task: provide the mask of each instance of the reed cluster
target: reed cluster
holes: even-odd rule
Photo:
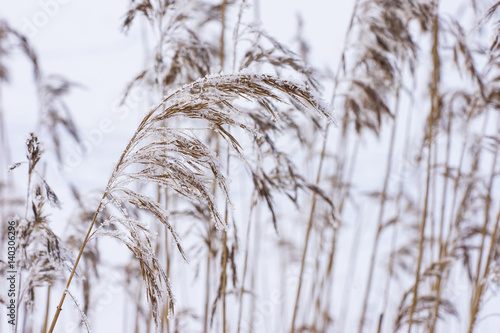
[[[500,274],[500,204],[498,155],[500,147],[500,56],[499,3],[461,2],[463,19],[455,19],[439,0],[421,1],[356,0],[346,34],[333,76],[308,63],[310,47],[301,30],[305,22],[299,21],[298,50],[291,49],[266,32],[247,8],[259,2],[192,0],[177,1],[143,0],[130,2],[121,27],[125,34],[140,22],[153,42],[145,68],[124,84],[123,104],[136,87],[145,90],[153,104],[148,110],[133,110],[142,117],[111,171],[107,183],[95,192],[85,193],[74,183],[60,184],[73,194],[72,198],[58,198],[46,174],[47,165],[63,168],[65,145],[82,145],[79,127],[71,117],[70,92],[77,84],[59,75],[46,75],[31,42],[5,21],[0,19],[0,90],[13,74],[7,57],[12,53],[24,55],[33,69],[33,82],[39,107],[34,113],[39,120],[36,132],[27,128],[26,161],[13,161],[7,126],[12,115],[0,105],[0,152],[5,175],[0,179],[1,253],[6,249],[5,222],[16,221],[18,248],[16,254],[19,284],[16,332],[62,332],[60,313],[71,301],[76,309],[73,320],[78,331],[90,332],[98,315],[97,286],[110,280],[111,271],[128,305],[123,312],[122,325],[135,332],[316,332],[379,331],[435,332],[458,331],[479,332],[498,326]],[[65,222],[52,220],[50,211],[71,209]],[[119,256],[118,264],[109,265],[102,257]],[[0,271],[7,272],[7,264],[1,257]],[[54,224],[64,225],[64,232],[56,232]]]

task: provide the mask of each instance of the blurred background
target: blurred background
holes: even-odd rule
[[[276,63],[258,63],[250,70],[305,82],[310,78],[296,67],[313,69],[318,94],[331,106],[335,123],[321,119],[318,127],[306,118],[296,121],[305,139],[276,135],[277,148],[293,163],[306,184],[293,204],[288,198],[298,192],[287,188],[273,197],[279,228],[276,232],[264,198],[254,211],[253,196],[260,192],[242,163],[228,166],[235,205],[229,214],[231,223],[227,239],[208,227],[199,227],[192,217],[173,217],[190,259],[186,264],[171,243],[158,245],[176,298],[176,315],[161,326],[161,332],[241,332],[388,332],[403,331],[422,332],[499,332],[500,274],[500,199],[498,151],[500,145],[499,18],[496,1],[282,1],[227,1],[225,34],[227,58],[223,72],[233,72],[237,61],[253,48],[253,28],[272,37],[265,49],[284,53],[276,58],[288,67],[275,71]],[[47,208],[51,230],[65,241],[80,242],[70,229],[86,230],[85,219],[74,218],[82,205],[96,208],[114,166],[145,113],[185,82],[163,88],[135,78],[162,55],[168,65],[174,43],[158,47],[159,29],[139,11],[128,29],[122,24],[138,2],[116,1],[32,0],[20,2],[2,1],[0,19],[26,38],[24,45],[4,31],[0,62],[9,74],[0,84],[0,106],[2,113],[2,169],[26,160],[26,141],[30,132],[35,131],[46,150],[40,172],[62,202],[62,209]],[[103,237],[95,247],[96,267],[76,279],[74,295],[84,309],[94,332],[154,332],[138,271],[124,245]],[[19,311],[24,322],[18,332],[43,331],[48,284],[51,314],[63,289],[64,277],[58,281],[39,281],[33,301],[33,318],[28,307]],[[18,168],[2,175],[2,220],[23,215],[28,203],[14,204],[4,198],[26,198],[25,170]],[[232,276],[236,281],[228,291],[228,310],[221,310],[219,278],[224,244],[232,249]],[[55,332],[86,332],[76,308],[68,299]],[[43,84],[56,96],[60,125],[54,125],[45,112]],[[218,45],[221,29],[215,16],[198,34],[207,44]],[[209,13],[194,5],[190,14],[202,18]],[[71,263],[79,247],[67,245]],[[11,327],[2,319],[0,331],[11,332]],[[185,203],[175,203],[169,211],[187,207]],[[302,60],[291,66],[286,57]],[[251,146],[251,139],[241,139],[244,147]],[[161,24],[170,24],[167,11]],[[222,69],[214,65],[210,72],[218,73]],[[30,54],[36,51],[36,66]]]

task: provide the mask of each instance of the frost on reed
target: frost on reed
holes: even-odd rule
[[[244,159],[240,144],[230,133],[230,128],[240,128],[255,136],[262,135],[258,124],[236,105],[238,100],[259,102],[266,106],[267,117],[276,117],[275,110],[271,109],[270,102],[284,102],[288,100],[302,109],[313,109],[325,117],[330,117],[328,107],[305,86],[268,75],[237,73],[239,74],[219,74],[211,75],[187,85],[165,98],[160,104],[149,111],[143,119],[121,156],[110,178],[81,249],[73,270],[74,273],[82,252],[89,241],[101,235],[112,236],[126,245],[139,262],[155,324],[159,327],[161,315],[160,308],[165,287],[169,303],[169,309],[173,310],[173,297],[168,279],[156,256],[152,243],[152,233],[149,226],[133,218],[128,212],[127,206],[131,205],[149,212],[168,229],[180,253],[185,256],[178,236],[168,220],[168,212],[154,199],[135,190],[132,184],[136,182],[143,184],[151,183],[170,188],[183,197],[207,207],[215,225],[222,230],[227,227],[226,221],[222,218],[212,194],[211,187],[213,183],[221,190],[224,197],[229,200],[227,181],[217,156],[194,133],[195,128],[185,129],[168,128],[163,126],[163,121],[179,118],[185,118],[203,121],[205,130],[217,132],[239,156]],[[93,226],[100,213],[106,206],[112,206],[115,212],[94,231]],[[51,327],[53,329],[64,298],[64,294]],[[103,227],[110,224],[115,225],[117,229],[109,230]],[[68,288],[72,278],[72,274],[68,282]]]
[[[19,273],[19,287],[17,303],[22,306],[26,320],[29,316],[33,316],[36,307],[35,296],[35,288],[50,286],[60,281],[63,272],[71,266],[71,260],[60,239],[51,229],[45,205],[49,205],[56,208],[61,209],[61,203],[57,196],[39,171],[38,165],[43,154],[43,150],[35,134],[31,133],[26,143],[27,147],[27,162],[14,163],[10,169],[10,173],[21,173],[26,165],[27,184],[25,204],[25,211],[22,217],[16,216],[9,216],[9,220],[15,221],[16,225],[17,246],[16,255],[16,267]],[[25,321],[23,329],[32,329],[33,322]]]
[[[43,139],[47,136],[52,143],[43,150],[37,135],[30,133],[26,143],[27,147],[27,162],[17,161],[11,165],[13,152],[8,138],[11,117],[16,110],[9,110],[0,105],[1,167],[4,172],[10,164],[10,172],[0,179],[1,223],[14,220],[17,226],[18,248],[16,255],[19,274],[18,307],[18,321],[16,329],[26,331],[34,329],[32,318],[36,307],[35,290],[47,287],[47,297],[49,297],[51,286],[59,282],[64,271],[70,267],[71,263],[70,257],[65,249],[65,242],[55,234],[50,226],[50,208],[61,209],[62,204],[46,179],[45,172],[51,158],[55,156],[60,165],[62,161],[63,135],[69,135],[78,143],[80,139],[77,127],[73,120],[64,99],[74,85],[62,77],[54,75],[44,75],[37,54],[28,39],[4,20],[0,18],[0,82],[2,86],[10,83],[10,78],[18,75],[10,67],[9,61],[12,56],[19,54],[24,56],[32,70],[34,89],[39,108],[33,112],[33,118],[37,120],[37,130]],[[24,95],[29,98],[29,87],[25,87]],[[23,175],[24,165],[27,165],[27,172]],[[46,323],[49,309],[47,307],[45,319]],[[26,193],[24,198],[18,194]],[[2,232],[2,241],[6,234]]]
[[[95,201],[75,187],[71,188],[78,208],[62,241],[55,237],[48,226],[46,207],[58,202],[44,179],[33,174],[25,217],[17,219],[23,232],[25,297],[28,311],[35,286],[55,283],[69,263],[62,248],[77,250],[84,240],[54,320],[52,331],[66,294],[73,298],[82,317],[92,316],[92,284],[98,280],[102,253],[100,235],[115,238],[131,251],[133,259],[122,267],[129,300],[134,300],[135,330],[171,332],[195,329],[210,331],[305,331],[443,331],[454,325],[476,332],[495,320],[500,264],[498,190],[499,69],[498,8],[479,1],[464,4],[465,20],[446,15],[439,1],[403,1],[357,0],[335,77],[333,96],[342,118],[341,131],[328,131],[318,151],[329,109],[316,97],[325,78],[306,64],[302,58],[253,23],[247,24],[245,10],[250,1],[173,1],[143,0],[130,2],[121,27],[127,32],[140,18],[148,30],[149,62],[126,87],[124,101],[135,88],[145,88],[149,100],[161,102],[147,112],[122,154],[104,190]],[[0,30],[0,57],[17,47],[32,63],[43,121],[50,135],[62,128],[78,142],[78,131],[65,111],[63,98],[72,84],[65,80],[41,76],[36,55],[23,37],[2,24]],[[256,313],[267,300],[261,297],[278,284],[281,300],[259,323]],[[79,307],[71,281],[74,276],[82,277],[83,301]],[[185,296],[191,289],[205,293],[194,301]],[[183,259],[191,260],[192,275],[184,275]],[[277,195],[290,199],[299,212],[285,211],[288,203]],[[1,58],[0,78],[4,83],[8,67]],[[376,162],[373,169],[362,165],[370,155]],[[172,319],[174,290],[180,301]],[[62,140],[51,138],[56,155]],[[300,263],[300,278],[289,269]],[[36,152],[37,140],[30,136],[31,151]],[[305,242],[298,241],[297,234],[305,230]],[[310,182],[311,166],[315,170],[316,182]],[[305,83],[282,79],[291,75]],[[274,237],[268,243],[266,227]],[[8,151],[7,141],[2,141],[2,150]],[[364,287],[359,293],[351,292],[357,286]],[[303,58],[307,49],[300,40]],[[236,174],[234,164],[245,170]],[[2,202],[10,202],[3,191]],[[144,281],[146,293],[138,286]],[[151,309],[144,307],[146,296]],[[17,207],[26,201],[16,200]]]
[[[221,181],[227,177],[234,182],[233,188],[241,187],[244,182],[231,174],[229,164],[241,163],[250,174],[254,197],[260,199],[269,210],[274,227],[278,230],[277,194],[284,194],[299,208],[298,191],[303,190],[316,192],[329,208],[328,220],[332,219],[332,201],[318,186],[309,182],[295,162],[275,141],[280,137],[300,140],[300,151],[306,153],[314,144],[315,138],[321,135],[325,108],[314,96],[320,87],[317,73],[304,63],[300,57],[254,24],[243,24],[244,1],[237,7],[235,2],[227,1],[217,4],[207,1],[185,1],[177,2],[144,1],[132,3],[124,21],[126,31],[138,17],[143,16],[147,24],[152,28],[155,44],[152,50],[154,54],[147,67],[128,85],[124,99],[133,88],[146,86],[152,97],[167,95],[185,83],[189,93],[174,93],[175,99],[200,99],[191,103],[194,110],[187,109],[186,114],[165,116],[158,119],[158,126],[171,128],[157,132],[158,140],[169,142],[173,128],[183,127],[182,135],[187,134],[194,126],[197,140],[204,143],[206,150],[219,157],[220,163],[225,168],[224,172],[205,177],[214,179],[197,194],[202,204],[195,202],[190,209],[178,209],[178,194],[184,195],[182,188],[161,183],[155,199],[171,212],[168,221],[185,224],[186,215],[202,222],[202,237],[206,246],[198,245],[199,250],[207,253],[206,270],[204,328],[207,332],[211,304],[212,321],[219,303],[225,317],[226,267],[231,270],[233,287],[239,288],[237,279],[238,223],[234,223],[229,238],[225,232],[219,234],[211,225],[210,216],[215,219],[219,228],[230,220],[232,202],[224,203],[223,215],[214,210],[215,203],[205,204],[208,196],[228,196],[227,187],[220,187]],[[222,69],[232,68],[237,74],[209,77],[191,84],[194,79]],[[156,242],[156,249],[164,248],[168,271],[172,258],[167,238],[164,243]],[[307,85],[300,85],[278,78],[290,74],[300,77]],[[215,300],[211,299],[211,281],[219,280]],[[234,23],[233,38],[228,40],[227,25]],[[240,142],[241,130],[252,133],[251,137]],[[220,273],[211,267],[220,255]],[[308,107],[320,109],[322,113],[301,112]],[[289,102],[285,112],[280,112],[279,102]],[[223,105],[226,111],[213,114],[215,104],[218,111]],[[314,135],[307,136],[305,129],[314,128]],[[207,107],[202,100],[207,97],[213,99]],[[231,103],[237,96],[240,100],[236,106]],[[272,72],[273,76],[252,73]],[[236,9],[238,17],[229,17]],[[251,146],[241,150],[250,140]],[[229,162],[233,156],[241,160]],[[167,303],[165,312],[171,310]],[[209,129],[198,128],[201,124]]]

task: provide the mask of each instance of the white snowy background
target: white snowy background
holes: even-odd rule
[[[0,0],[0,16],[20,31],[30,36],[30,41],[38,54],[41,68],[47,74],[59,74],[78,84],[66,101],[87,143],[84,152],[69,139],[65,143],[65,159],[70,171],[63,175],[56,169],[47,170],[47,179],[63,202],[72,196],[67,187],[59,184],[69,180],[84,192],[99,190],[105,184],[118,157],[145,110],[155,102],[142,93],[132,96],[125,107],[116,107],[126,85],[143,67],[147,57],[148,41],[147,29],[140,24],[134,25],[125,36],[120,27],[128,7],[128,1],[66,0],[13,1]],[[294,39],[297,32],[297,14],[301,14],[304,24],[304,37],[311,49],[310,62],[320,68],[336,69],[344,42],[344,37],[355,1],[314,0],[302,1],[265,0],[259,2],[258,14],[264,29],[283,43],[296,48]],[[25,141],[29,132],[37,129],[37,102],[30,64],[20,52],[8,59],[12,82],[2,88],[1,97],[5,112],[7,136],[12,149],[12,162],[25,160]],[[132,306],[127,304],[124,289],[114,282],[121,278],[110,272],[99,288],[100,304],[91,315],[93,332],[132,332],[132,318],[124,319],[123,313],[130,313]],[[387,137],[366,136],[364,144],[373,148],[360,156],[358,167],[366,168],[366,172],[356,172],[361,177],[355,180],[368,190],[379,187],[384,173],[385,153],[379,147],[386,147]],[[346,270],[352,237],[358,232],[357,225],[351,225],[338,246],[340,250],[336,279],[346,281]],[[362,299],[368,255],[358,258],[359,273],[352,283],[351,309],[358,309]],[[56,332],[71,332],[77,315],[68,299]],[[62,212],[52,211],[53,229],[64,232],[63,221],[72,211],[66,204]],[[367,226],[359,238],[360,254],[372,240],[373,227]],[[467,321],[466,317],[452,322],[446,331],[453,332]],[[498,328],[485,321],[479,332],[499,332]],[[1,332],[7,332],[5,309],[1,308]],[[348,313],[353,321],[346,333],[355,329],[358,313]],[[467,287],[456,283],[456,295],[469,293]],[[456,297],[457,305],[467,307],[468,297]],[[331,87],[326,83],[324,94],[326,101],[331,98]],[[178,283],[177,288],[189,290],[190,280]],[[104,260],[121,260],[112,256],[114,246],[110,245],[110,256]],[[200,291],[193,290],[190,297],[195,298]],[[334,291],[340,301],[341,289]],[[279,330],[280,325],[278,320],[272,324]],[[417,121],[414,130],[419,130],[421,124]],[[373,316],[370,326],[377,320]],[[367,205],[361,209],[373,209]],[[372,298],[379,297],[373,292]],[[300,233],[297,239],[303,239]]]

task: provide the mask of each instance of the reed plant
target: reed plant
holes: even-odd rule
[[[368,332],[438,332],[455,331],[482,332],[498,325],[500,258],[500,211],[499,174],[500,124],[498,3],[460,2],[460,19],[448,14],[459,9],[438,0],[420,1],[355,0],[338,61],[332,61],[333,74],[317,69],[308,54],[315,51],[305,36],[306,21],[298,20],[295,49],[283,44],[258,24],[248,7],[260,7],[258,1],[161,0],[130,1],[120,28],[126,34],[140,26],[148,40],[144,67],[123,84],[122,105],[136,88],[147,92],[148,110],[134,109],[139,122],[120,153],[108,179],[98,190],[86,194],[76,183],[61,184],[72,196],[59,198],[46,171],[51,165],[62,167],[66,146],[81,144],[81,131],[71,115],[68,94],[79,85],[58,75],[47,75],[31,42],[4,20],[0,21],[0,90],[15,74],[8,61],[10,54],[22,54],[32,68],[38,123],[36,131],[27,128],[26,160],[13,161],[8,129],[11,114],[0,105],[0,145],[3,169],[10,170],[0,181],[1,221],[15,221],[17,229],[19,284],[17,332],[60,332],[60,315],[70,299],[76,308],[78,329],[89,332],[97,318],[96,286],[108,280],[111,270],[119,277],[115,283],[124,289],[123,325],[133,332]],[[63,209],[68,217],[61,233],[49,213]],[[123,259],[111,266],[105,258],[111,254]],[[0,271],[7,272],[6,263],[0,260]],[[334,119],[331,105],[337,106]]]

